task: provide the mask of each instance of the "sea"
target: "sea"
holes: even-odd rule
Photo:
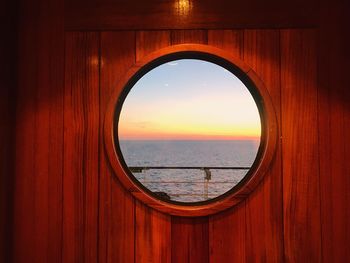
[[[160,167],[164,169],[142,169],[142,171],[132,172],[135,178],[151,191],[161,195],[166,199],[185,203],[206,201],[219,196],[225,193],[231,189],[243,179],[249,170],[219,169],[209,169],[207,171],[201,168],[210,167],[251,167],[256,157],[258,151],[260,140],[120,140],[120,147],[123,157],[128,167]],[[190,167],[196,169],[183,169],[183,167]],[[166,169],[166,167],[171,167],[174,169]]]

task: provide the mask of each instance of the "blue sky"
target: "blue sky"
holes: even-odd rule
[[[142,77],[132,88],[124,102],[119,121],[119,138],[124,139],[211,139],[229,139],[260,136],[260,120],[258,110],[249,91],[237,77],[222,67],[207,61],[192,59],[182,59],[163,64],[155,68]]]

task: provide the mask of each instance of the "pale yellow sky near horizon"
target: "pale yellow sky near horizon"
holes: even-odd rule
[[[118,134],[120,140],[165,140],[169,139],[214,140],[254,139],[260,138],[261,126],[259,112],[253,97],[241,81],[229,71],[215,64],[199,60],[193,60],[185,59],[164,64],[149,72],[137,82],[125,99],[119,119]]]

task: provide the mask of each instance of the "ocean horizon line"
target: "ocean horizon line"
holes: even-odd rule
[[[228,139],[119,139],[119,141],[159,141],[157,142],[162,141],[254,141],[262,139],[259,137],[253,137],[251,138],[246,138]]]

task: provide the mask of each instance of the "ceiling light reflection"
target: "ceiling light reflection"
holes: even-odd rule
[[[175,9],[176,13],[182,16],[187,16],[190,12],[192,8],[192,2],[189,0],[176,0],[175,5]]]

